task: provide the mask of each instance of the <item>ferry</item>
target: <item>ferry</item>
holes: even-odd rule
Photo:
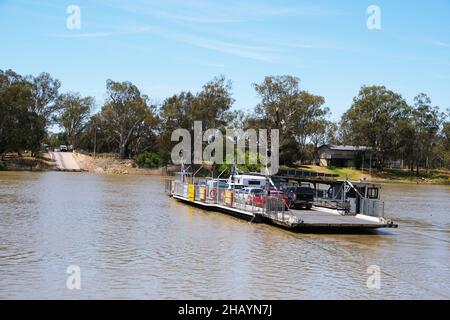
[[[227,179],[195,178],[195,174],[182,170],[182,172],[176,173],[174,179],[167,179],[165,185],[165,191],[172,198],[182,202],[208,210],[218,211],[257,223],[265,223],[300,232],[326,232],[330,231],[357,232],[366,231],[383,228],[398,228],[397,224],[384,216],[384,203],[380,197],[381,185],[368,182],[352,182],[348,180],[342,180],[298,177],[294,176],[267,176],[253,173],[243,174],[233,174]],[[302,199],[304,206],[300,207],[295,206],[303,191],[311,196],[307,199]],[[293,194],[292,190],[296,190],[297,194]]]

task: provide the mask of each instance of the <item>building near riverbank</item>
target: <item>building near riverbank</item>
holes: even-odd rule
[[[369,147],[365,146],[334,145],[328,144],[318,147],[318,155],[317,164],[324,167],[329,167],[333,166],[340,167],[370,167],[373,162],[374,164],[374,156],[372,152]]]

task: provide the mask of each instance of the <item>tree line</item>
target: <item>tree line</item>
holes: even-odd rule
[[[202,121],[203,129],[217,128],[224,131],[226,127],[280,129],[280,164],[291,166],[295,164],[313,162],[317,157],[317,148],[323,144],[340,144],[370,147],[375,156],[377,168],[382,169],[388,160],[403,160],[410,169],[450,167],[450,129],[449,114],[432,105],[431,99],[425,94],[419,93],[410,106],[400,94],[381,86],[362,86],[349,108],[337,123],[330,120],[331,113],[323,97],[300,89],[300,79],[292,76],[266,76],[261,83],[252,84],[260,102],[248,113],[233,109],[232,83],[223,76],[217,77],[205,84],[198,92],[184,91],[167,98],[157,106],[131,82],[106,81],[106,99],[98,112],[94,112],[96,104],[93,97],[84,97],[75,92],[60,93],[61,82],[45,72],[37,76],[22,76],[11,70],[0,71],[0,154],[27,150],[38,151],[44,142],[51,146],[68,144],[91,153],[117,153],[121,159],[135,158],[139,165],[152,167],[169,163],[171,149],[177,143],[169,141],[173,130],[180,128],[193,130],[194,121]],[[62,131],[54,134],[48,131],[58,125]]]

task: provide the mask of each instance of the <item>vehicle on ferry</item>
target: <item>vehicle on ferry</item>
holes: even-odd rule
[[[242,185],[245,187],[261,188],[264,189],[266,185],[266,177],[264,176],[249,174],[245,174],[243,175],[233,175],[229,177],[228,182],[229,184]]]
[[[281,200],[284,205],[285,203],[284,210],[288,210],[289,206],[288,201],[289,201],[288,197],[283,191],[272,189],[270,189],[269,194],[271,199]],[[268,198],[268,194],[264,191],[264,192],[257,194],[254,195],[253,200],[256,206],[262,207],[265,205]]]
[[[314,189],[308,184],[301,183],[301,185],[291,186],[286,187],[282,190],[286,193],[288,199],[288,203],[291,208],[295,209],[299,209],[304,208],[309,210],[312,208],[314,201],[314,193],[315,195]]]
[[[261,188],[245,187],[236,192],[235,197],[240,200],[243,201],[247,202],[247,204],[251,204],[254,197],[264,193],[265,192],[264,189]]]

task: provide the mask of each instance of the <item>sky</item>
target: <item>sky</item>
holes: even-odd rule
[[[94,96],[99,109],[106,98],[106,80],[131,81],[155,103],[162,103],[165,98],[185,90],[198,92],[205,83],[220,75],[224,75],[233,82],[234,109],[251,111],[259,100],[251,84],[262,82],[267,75],[293,75],[301,79],[300,88],[324,97],[332,113],[330,119],[337,120],[349,108],[362,85],[383,85],[401,94],[410,104],[418,93],[424,92],[430,96],[434,105],[440,106],[443,111],[450,106],[450,0],[411,1],[401,0],[342,1],[334,0],[297,1],[193,0],[137,0],[133,1],[103,0],[39,0],[0,0],[0,70],[12,69],[21,74],[38,74],[46,71],[63,82],[61,92],[69,91]],[[373,11],[367,12],[370,5],[376,5],[380,11],[379,28],[369,28],[366,21],[373,22]],[[67,9],[72,4],[80,9],[80,26],[76,28],[73,12]]]

